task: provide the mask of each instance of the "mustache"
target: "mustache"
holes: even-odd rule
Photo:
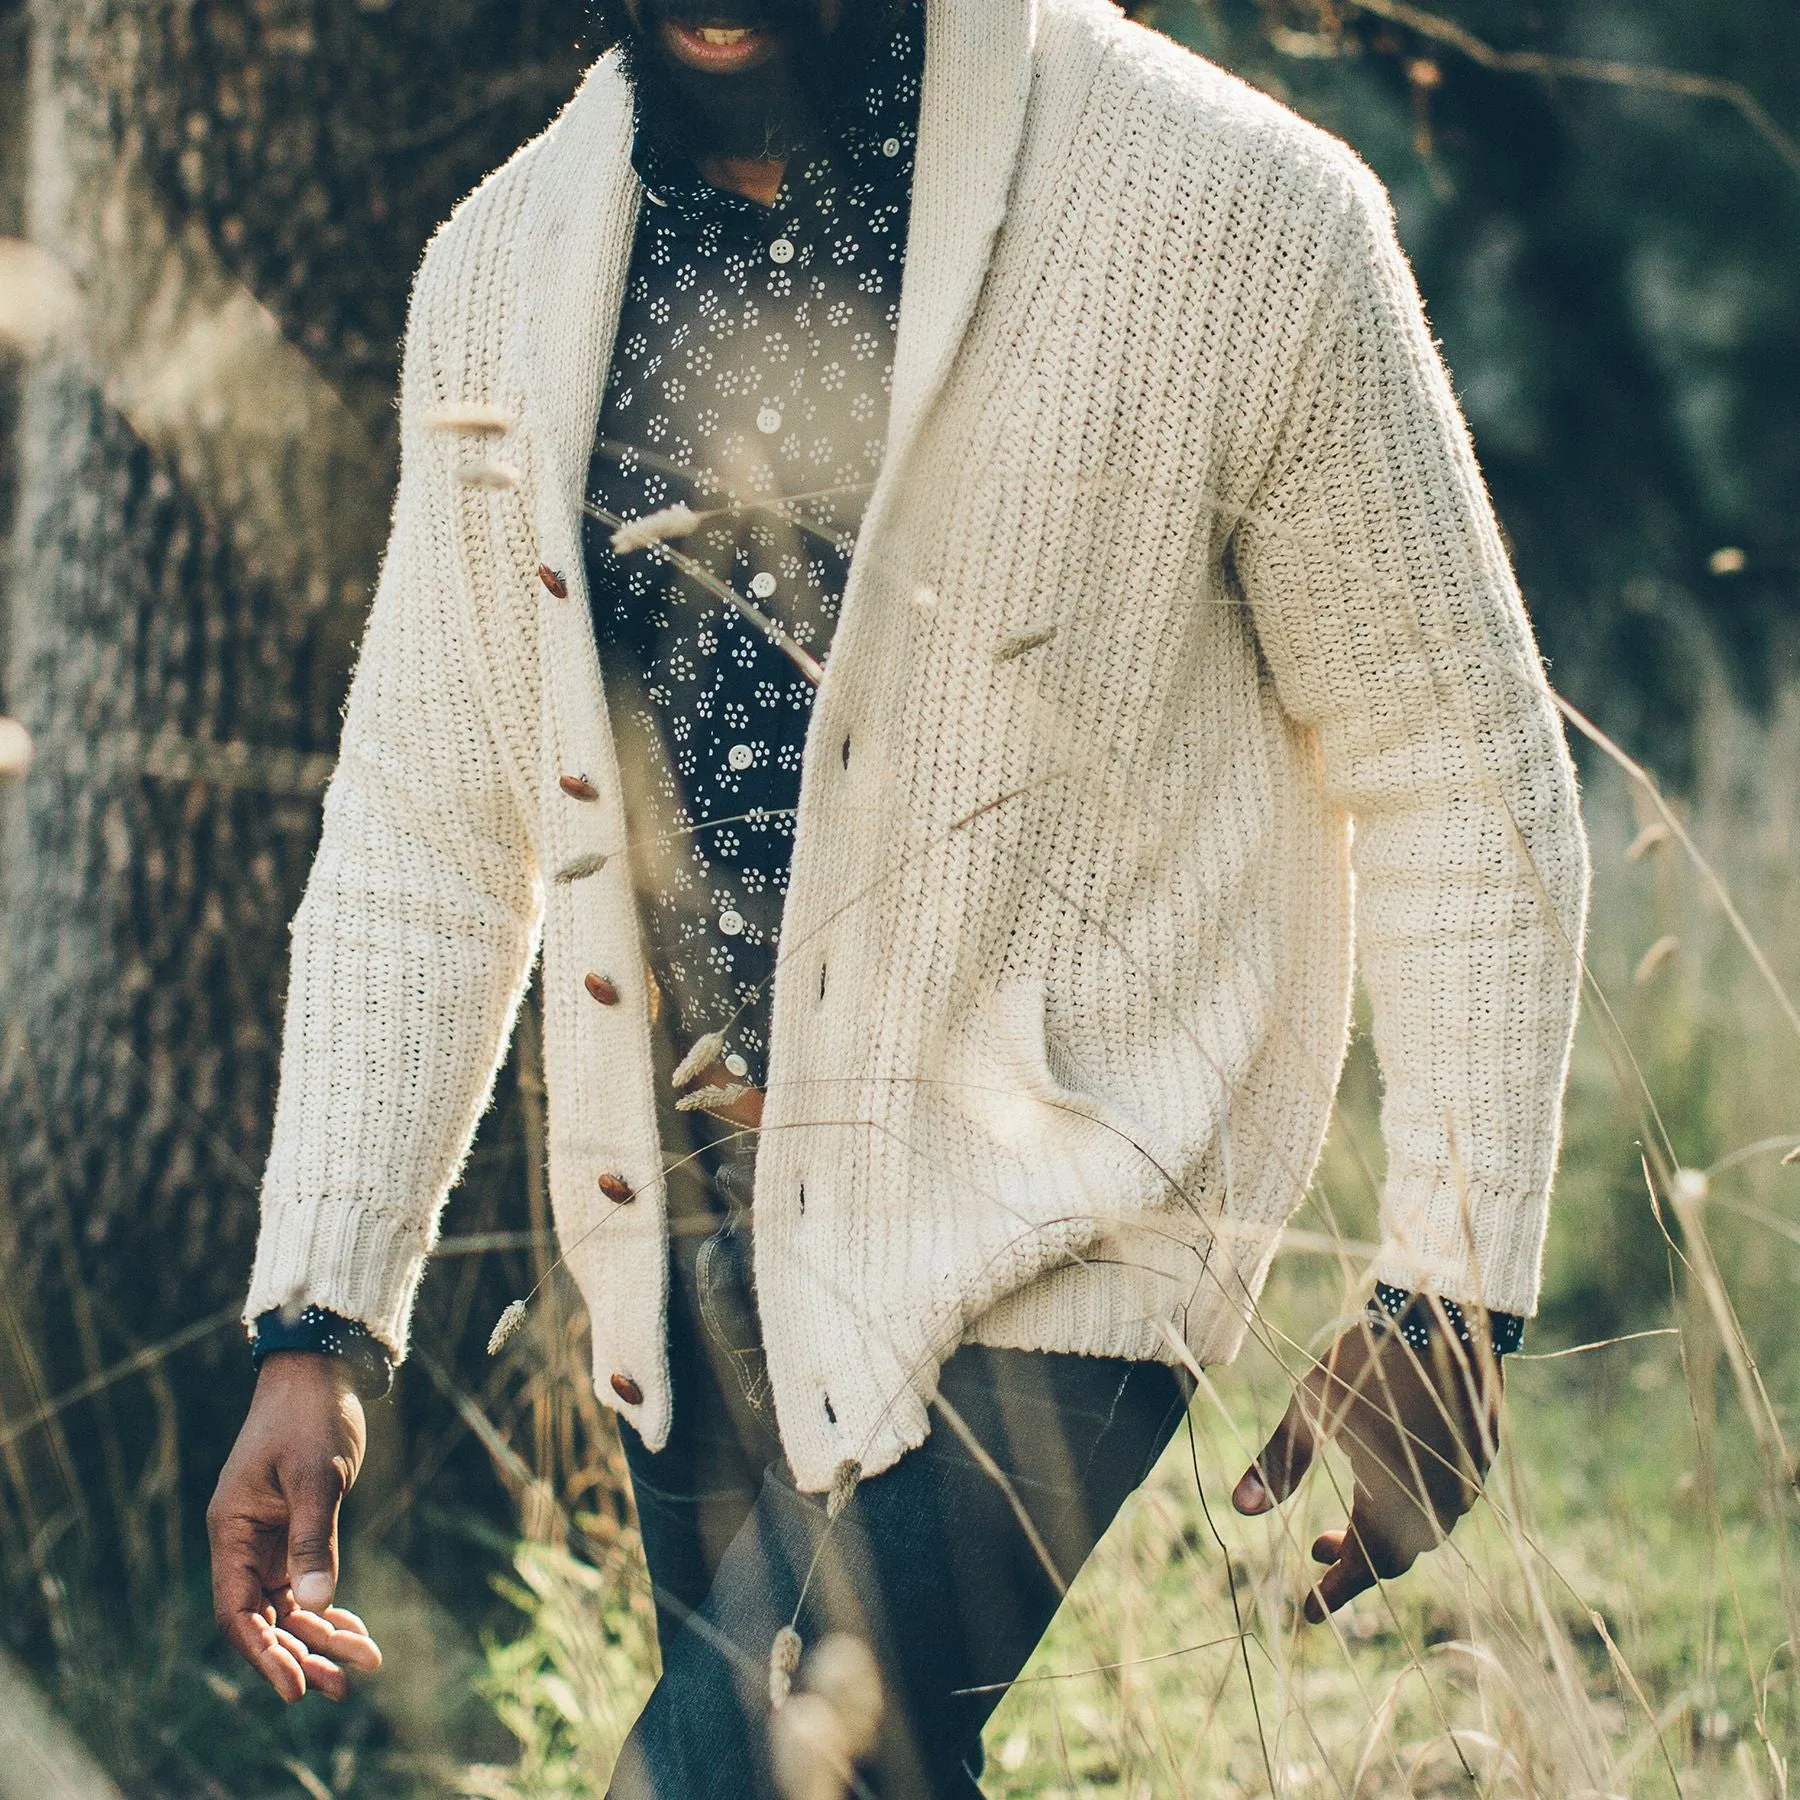
[[[798,27],[831,35],[840,26],[844,9],[843,0],[616,0],[615,6],[600,6],[601,14],[617,11],[632,33],[647,37],[666,22],[691,26],[711,25],[725,27],[775,29]]]
[[[602,51],[622,42],[655,43],[665,22],[691,26],[713,25],[778,31],[825,41],[835,39],[843,26],[857,27],[860,13],[897,13],[899,9],[864,0],[587,0],[588,31],[584,35],[590,46]]]

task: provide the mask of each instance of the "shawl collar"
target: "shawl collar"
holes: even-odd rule
[[[535,148],[540,165],[527,186],[519,374],[530,435],[538,453],[539,532],[548,560],[565,568],[578,563],[576,521],[636,224],[641,189],[632,162],[632,93],[615,54],[598,61],[567,108]],[[950,368],[975,306],[1006,206],[1026,112],[1038,0],[927,0],[926,62],[886,461],[870,520],[885,496]]]
[[[995,237],[1004,219],[1026,113],[1038,8],[1036,0],[927,0],[926,61],[885,468],[890,473],[903,464],[925,414],[943,384],[977,302]],[[884,474],[882,489],[895,486]]]

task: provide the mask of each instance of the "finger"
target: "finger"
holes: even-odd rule
[[[290,1512],[288,1539],[287,1580],[295,1602],[307,1612],[322,1613],[334,1597],[338,1572],[337,1521],[343,1483],[329,1465],[292,1481],[289,1488]]]
[[[1332,1531],[1321,1534],[1314,1542],[1309,1553],[1316,1562],[1328,1565],[1337,1562],[1343,1553],[1343,1548],[1348,1535],[1347,1531]]]
[[[383,1659],[380,1649],[362,1618],[348,1609],[333,1606],[326,1609],[323,1616],[340,1631],[362,1640],[366,1646],[365,1655],[372,1650],[374,1659],[368,1666],[375,1668],[380,1667]]]
[[[298,1698],[305,1688],[297,1665],[280,1656],[271,1663],[267,1657],[273,1640],[269,1628],[274,1616],[266,1586],[272,1543],[271,1534],[247,1516],[235,1515],[209,1522],[212,1533],[212,1571],[215,1617],[220,1629],[238,1655],[269,1680],[286,1699]]]
[[[307,1681],[299,1660],[281,1640],[274,1627],[259,1614],[244,1620],[244,1643],[238,1647],[246,1659],[269,1683],[284,1702],[291,1704],[303,1697],[307,1688]]]
[[[1310,1381],[1297,1389],[1284,1416],[1254,1464],[1243,1475],[1232,1494],[1233,1507],[1243,1515],[1260,1515],[1290,1497],[1316,1456],[1317,1436],[1310,1417],[1316,1402],[1311,1394]]]
[[[381,1651],[360,1621],[356,1619],[354,1629],[335,1623],[331,1615],[335,1612],[341,1618],[355,1618],[334,1607],[322,1615],[292,1606],[291,1597],[280,1621],[282,1628],[299,1638],[308,1648],[341,1664],[363,1671],[373,1671],[382,1665]]]
[[[283,1626],[278,1626],[272,1629],[276,1645],[290,1657],[301,1671],[305,1685],[315,1689],[331,1699],[342,1700],[348,1692],[347,1679],[341,1667],[316,1652]]]
[[[1325,1534],[1340,1538],[1340,1553],[1308,1594],[1305,1605],[1305,1618],[1316,1625],[1356,1596],[1375,1586],[1377,1578],[1362,1545],[1352,1534]]]

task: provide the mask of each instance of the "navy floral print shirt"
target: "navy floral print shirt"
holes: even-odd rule
[[[871,68],[866,92],[828,139],[797,150],[771,208],[714,187],[640,137],[633,157],[645,190],[589,477],[585,549],[596,627],[627,783],[635,866],[650,960],[679,1046],[722,1029],[726,1071],[759,1086],[766,1079],[770,999],[814,682],[800,665],[827,660],[861,518],[880,465],[886,432],[924,57],[923,0],[912,0]],[[701,523],[642,549],[614,552],[612,519],[638,520],[683,504]]]

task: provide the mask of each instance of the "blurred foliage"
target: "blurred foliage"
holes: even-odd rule
[[[265,0],[155,0],[115,101],[122,149],[140,159],[171,213],[199,224],[228,269],[274,313],[291,339],[384,438],[392,439],[391,404],[411,277],[428,237],[463,193],[540,129],[574,90],[585,62],[579,0]]]
[[[1247,77],[1351,143],[1386,181],[1507,530],[1555,681],[1672,778],[1686,781],[1709,660],[1716,646],[1741,696],[1761,706],[1800,665],[1800,169],[1728,105],[1645,89],[1490,70],[1429,34],[1347,0],[1156,0],[1136,13]],[[1696,6],[1689,0],[1444,0],[1414,16],[1453,22],[1495,49],[1623,61],[1740,80],[1800,139],[1800,9],[1787,0]]]

